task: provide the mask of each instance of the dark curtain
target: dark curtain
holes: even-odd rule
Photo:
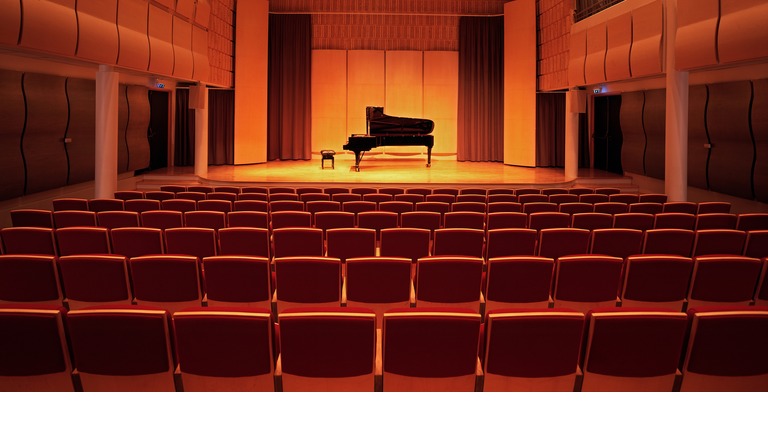
[[[565,163],[565,93],[537,93],[536,98],[536,167],[564,167]]]
[[[189,110],[189,89],[177,88],[176,93],[175,139],[174,154],[174,166],[194,166],[195,146],[195,119],[194,110]]]
[[[579,152],[579,168],[590,168],[591,164],[589,146],[589,120],[586,113],[579,113],[579,130],[578,134],[579,138],[578,142]]]
[[[311,106],[310,92],[311,70],[311,15],[269,15],[269,49],[268,60],[269,64],[268,81],[268,160],[292,160],[303,159],[307,160],[311,158]]]
[[[209,118],[208,131],[208,165],[234,165],[234,91],[228,90],[209,90],[208,95]]]
[[[503,161],[503,145],[504,91],[503,83],[504,71],[503,41],[504,37],[504,17],[461,17],[459,32],[459,80],[458,113],[457,156],[458,161]]]

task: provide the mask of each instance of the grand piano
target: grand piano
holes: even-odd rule
[[[353,151],[355,155],[355,171],[359,173],[359,166],[365,151],[378,147],[387,146],[426,146],[428,150],[427,168],[431,166],[431,151],[434,144],[434,137],[430,134],[434,128],[433,120],[389,116],[384,114],[383,107],[366,107],[367,134],[363,135],[353,135],[349,137],[348,143],[343,146],[344,150]]]

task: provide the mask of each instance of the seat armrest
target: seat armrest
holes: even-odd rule
[[[376,329],[376,348],[375,355],[374,378],[374,392],[383,392],[383,369],[382,346],[382,329]]]
[[[347,303],[347,280],[348,279],[344,278],[342,284],[341,301],[341,305],[342,307],[346,307]]]
[[[174,371],[173,376],[175,388],[176,392],[182,392],[184,391],[183,387],[183,383],[181,374],[180,365],[177,365]]]
[[[584,376],[580,366],[577,365],[576,370],[576,377],[574,385],[574,392],[581,392],[583,381]]]
[[[410,281],[410,296],[409,300],[410,304],[410,307],[415,307],[416,303],[416,298],[414,284],[412,278]]]
[[[281,354],[279,354],[275,365],[274,380],[275,392],[283,392],[282,383],[282,375],[281,358]]]
[[[474,392],[482,392],[484,384],[484,373],[482,369],[482,365],[480,361],[479,357],[476,357],[476,366],[475,387]]]

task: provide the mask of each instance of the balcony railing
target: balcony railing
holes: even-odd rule
[[[578,22],[584,19],[625,0],[576,0],[575,22]]]

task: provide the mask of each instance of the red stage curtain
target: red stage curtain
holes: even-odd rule
[[[268,160],[307,160],[311,158],[311,15],[269,15],[269,63],[268,130]]]
[[[459,77],[457,159],[461,161],[503,161],[504,75],[504,17],[461,17],[459,32]]]
[[[208,139],[208,165],[234,165],[234,91],[230,90],[209,90],[208,94],[209,112]]]
[[[564,167],[565,163],[565,93],[537,93],[536,98],[536,167]]]

